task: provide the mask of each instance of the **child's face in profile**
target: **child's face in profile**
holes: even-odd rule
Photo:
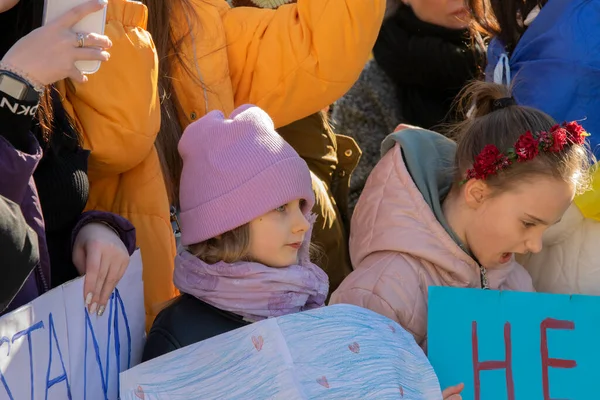
[[[298,251],[304,240],[304,237],[310,226],[301,209],[304,200],[296,200],[281,206],[255,219],[250,222],[250,247],[249,254],[251,259],[271,267],[286,267],[297,263],[298,259]]]
[[[542,250],[542,234],[551,226],[558,223],[574,198],[575,192],[573,187],[564,181],[551,177],[540,175],[519,185],[513,189],[487,198],[475,209],[465,233],[467,243],[473,253],[480,263],[487,268],[497,268],[509,262],[514,254],[537,253]]]

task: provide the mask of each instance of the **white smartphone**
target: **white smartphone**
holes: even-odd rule
[[[43,26],[51,22],[73,8],[90,0],[45,0],[44,14],[43,21]],[[106,6],[104,8],[87,16],[73,26],[73,31],[77,33],[91,33],[104,34],[104,29],[106,21]],[[102,61],[76,61],[75,65],[83,74],[94,74],[100,67]]]

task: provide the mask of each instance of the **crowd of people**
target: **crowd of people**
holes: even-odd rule
[[[146,360],[260,320],[338,303],[358,304],[402,324],[427,353],[427,287],[442,286],[600,295],[600,177],[595,160],[600,154],[600,0],[300,0],[294,1],[226,0],[90,0],[43,26],[44,2],[33,0],[0,0],[0,175],[0,242],[5,272],[0,291],[2,312],[9,312],[76,277],[85,275],[83,299],[91,312],[101,316],[136,247],[141,250],[148,338],[143,356]],[[72,29],[79,20],[106,6],[105,32],[83,34]],[[96,74],[84,75],[73,63],[94,60],[103,62]],[[460,384],[443,392],[446,399],[460,398]]]

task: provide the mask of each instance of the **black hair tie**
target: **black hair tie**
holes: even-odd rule
[[[512,97],[504,97],[506,98],[502,98],[494,100],[492,106],[492,111],[495,111],[503,109],[507,107],[517,105],[516,100]]]

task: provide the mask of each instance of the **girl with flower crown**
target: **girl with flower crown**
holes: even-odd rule
[[[600,157],[600,112],[600,51],[600,0],[572,0],[568,1],[552,0],[468,0],[467,5],[473,11],[474,21],[473,27],[493,37],[488,48],[487,80],[514,86],[513,94],[518,104],[533,106],[542,110],[558,120],[577,120],[593,135],[587,139],[595,157]],[[592,189],[578,195],[560,223],[548,230],[544,237],[544,250],[538,254],[517,257],[518,261],[525,267],[532,277],[536,290],[554,293],[574,293],[600,295],[600,270],[598,263],[600,250],[600,165],[595,165]]]
[[[331,303],[349,303],[368,308],[395,320],[413,334],[418,344],[427,351],[427,302],[429,286],[439,286],[526,291],[534,291],[530,276],[514,259],[515,254],[538,253],[542,247],[542,234],[551,226],[559,222],[575,196],[588,186],[590,155],[584,143],[587,133],[575,122],[558,125],[550,116],[536,109],[516,105],[504,86],[476,81],[466,88],[460,104],[473,106],[468,118],[457,127],[457,143],[431,131],[409,127],[390,135],[382,144],[382,159],[371,173],[353,216],[350,249],[354,270],[333,294]]]

